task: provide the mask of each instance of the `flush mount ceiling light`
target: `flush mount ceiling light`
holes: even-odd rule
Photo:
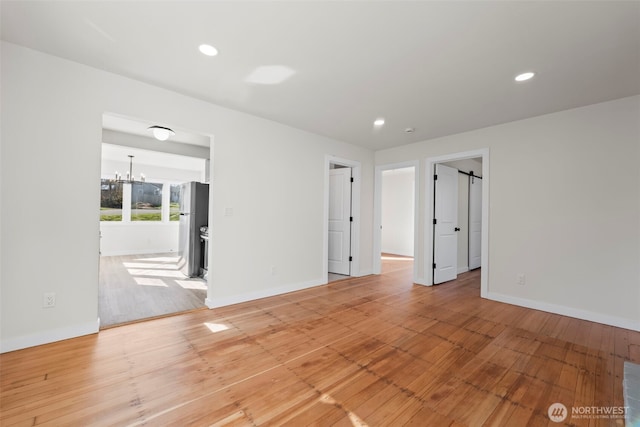
[[[385,121],[384,118],[379,118],[375,120],[373,124],[375,125],[373,126],[380,126],[384,125]]]
[[[515,77],[515,81],[517,82],[521,82],[526,81],[534,77],[536,73],[532,72],[526,72],[520,74]]]
[[[171,136],[175,135],[175,133],[172,129],[165,127],[155,125],[149,127],[148,130],[152,131],[153,134],[155,138],[161,141],[165,141],[166,140]]]
[[[218,50],[214,47],[210,45],[206,44],[201,44],[199,47],[199,51],[203,54],[209,56],[215,56],[218,54]]]

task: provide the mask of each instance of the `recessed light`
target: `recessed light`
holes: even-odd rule
[[[415,132],[415,128],[409,127],[407,128],[405,128],[404,132],[407,133],[413,133]]]
[[[535,73],[533,72],[527,72],[519,74],[515,77],[515,81],[520,82],[526,81],[534,77]]]
[[[379,118],[375,120],[373,124],[376,126],[380,126],[384,125],[385,121],[384,118]]]
[[[206,44],[201,44],[199,47],[199,51],[203,54],[209,56],[215,56],[218,54],[218,50],[214,47],[210,45]]]

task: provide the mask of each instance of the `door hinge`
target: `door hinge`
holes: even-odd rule
[[[350,178],[350,182],[354,183],[352,182],[354,182],[354,178],[352,177]]]
[[[434,174],[434,181],[438,179],[438,175],[436,174]]]
[[[436,263],[433,263],[433,269],[436,269]]]
[[[353,222],[353,217],[350,217],[350,222]]]
[[[437,219],[434,218],[433,220],[433,224],[436,225],[437,223]]]
[[[353,260],[351,255],[350,257],[349,255],[349,261],[351,262]]]

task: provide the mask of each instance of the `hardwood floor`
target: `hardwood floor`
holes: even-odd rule
[[[175,253],[162,254],[115,256],[101,256],[100,261],[99,314],[102,328],[119,324],[204,308],[207,290],[205,281],[200,278],[189,278],[179,271],[179,259]]]
[[[623,425],[622,419],[568,418],[562,423],[552,423],[546,414],[551,403],[562,402],[570,411],[573,406],[623,406],[621,379],[624,359],[640,362],[640,333],[486,300],[479,299],[479,270],[460,275],[458,280],[430,288],[411,284],[411,262],[386,260],[383,275],[349,279],[329,285],[214,310],[206,310],[108,329],[99,334],[0,355],[0,424],[4,426],[129,426],[308,425],[367,426],[400,425],[433,426],[548,426],[563,425],[596,426]]]

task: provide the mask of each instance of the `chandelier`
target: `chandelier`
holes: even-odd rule
[[[142,172],[140,175],[140,180],[136,181],[135,177],[132,170],[132,164],[134,156],[132,155],[128,155],[129,159],[129,171],[126,172],[126,177],[124,180],[122,176],[117,170],[115,173],[115,181],[119,183],[128,183],[130,184],[140,182],[145,182],[146,178]]]

